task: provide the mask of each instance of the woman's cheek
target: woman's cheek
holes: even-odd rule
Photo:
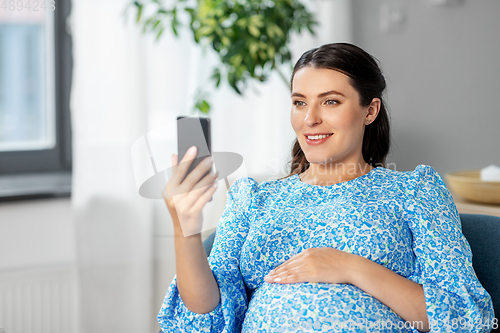
[[[302,120],[300,119],[300,115],[298,114],[292,110],[291,115],[291,119],[290,117],[292,127],[296,133],[300,130],[301,126],[300,127]]]

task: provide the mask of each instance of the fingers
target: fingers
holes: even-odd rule
[[[202,217],[201,212],[206,203],[212,200],[212,196],[217,188],[217,182],[214,183],[218,176],[218,172],[213,173],[209,171],[212,167],[214,159],[207,157],[186,176],[187,171],[193,161],[196,157],[196,147],[192,146],[179,163],[177,154],[172,154],[171,158],[173,175],[168,182],[163,192],[163,196],[172,216],[176,215],[178,223],[183,230],[198,230],[202,223]]]
[[[304,251],[303,251],[289,259],[276,268],[269,272],[269,275],[278,275],[294,266],[296,266],[300,263],[297,261],[299,261],[304,253]]]
[[[208,186],[204,193],[200,196],[199,197],[193,205],[193,209],[197,210],[201,210],[205,205],[208,202],[212,200],[212,197],[216,190],[217,190],[218,184],[217,182],[216,182],[209,186]]]
[[[174,185],[179,185],[186,174],[189,167],[192,163],[196,156],[197,152],[197,146],[193,146],[188,149],[180,162],[178,162],[178,156],[174,154],[176,158],[172,157],[173,175],[171,181]]]
[[[305,273],[305,266],[300,264],[298,265],[289,267],[286,269],[280,271],[279,273],[269,274],[264,277],[264,280],[268,282],[279,282],[277,281],[285,282],[289,281],[291,277]]]
[[[171,181],[169,181],[164,189],[162,195],[166,202],[167,200],[172,198],[172,196],[170,192],[170,185]],[[172,154],[171,157],[172,167],[172,171],[174,175],[175,173],[177,162],[177,156],[176,154]]]
[[[184,185],[183,189],[187,191],[200,188],[200,187],[204,187],[208,185],[213,182],[214,178],[213,179],[214,174],[210,172],[213,164],[213,157],[209,156],[203,159],[186,177],[181,184],[182,187]],[[208,175],[204,176],[207,172],[208,172]]]
[[[177,168],[178,160],[178,155],[176,154],[172,154],[171,160],[172,162],[172,170],[174,174]]]
[[[211,185],[215,183],[217,183],[217,178],[219,174],[218,170],[216,170],[215,173],[210,172],[204,177],[200,183],[202,187],[207,185]]]
[[[210,173],[206,176],[191,189],[182,199],[188,207],[194,208],[194,206],[205,192],[210,190],[210,186],[218,183],[214,182],[217,178],[218,172],[214,174]],[[211,198],[209,197],[207,200]],[[204,207],[202,206],[200,209]]]
[[[214,179],[204,176],[207,172],[211,175],[210,171],[213,165],[213,158],[210,156],[205,157],[193,170],[186,175],[187,171],[196,157],[196,147],[192,146],[187,152],[185,156],[175,167],[171,181],[175,188],[178,189],[178,193],[173,194],[182,194],[190,192],[193,189],[197,189],[205,186],[211,183]]]
[[[211,184],[216,178],[215,174],[211,170],[213,163],[213,159],[209,156],[202,160],[197,167],[193,169],[182,183],[182,184],[186,183],[189,189],[197,189],[201,187],[204,187]]]
[[[217,187],[211,184],[206,187],[190,191],[188,196],[175,196],[173,199],[175,205],[181,213],[179,216],[179,224],[185,236],[200,232],[202,225],[203,218],[202,213],[202,209],[211,198]],[[191,202],[195,199],[194,203]],[[192,231],[196,229],[196,232]]]
[[[214,173],[210,172],[199,181],[197,180],[201,177],[200,173],[204,174],[210,171],[213,160],[211,160],[207,157],[194,169],[178,187],[178,194],[181,194],[182,199],[188,207],[192,206],[198,199],[204,191],[208,189],[208,187],[214,183],[218,176],[218,170]],[[211,161],[211,163],[204,163],[207,161]],[[196,179],[197,183],[192,179]]]
[[[163,197],[167,203],[168,206],[169,202],[166,201],[169,200],[171,201],[172,195],[170,189],[170,180],[162,193]],[[173,174],[175,174],[178,162],[178,157],[176,154],[172,154],[171,158],[172,166],[172,170]]]
[[[298,266],[293,272],[289,272],[286,274],[274,277],[275,276],[265,279],[267,283],[278,283],[283,284],[305,282],[313,282],[309,273],[305,272],[299,270]]]

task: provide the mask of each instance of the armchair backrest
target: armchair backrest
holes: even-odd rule
[[[462,231],[469,243],[472,251],[473,257],[472,259],[473,267],[480,282],[487,291],[491,295],[495,312],[495,316],[498,318],[500,314],[500,217],[477,214],[460,214],[462,225]]]

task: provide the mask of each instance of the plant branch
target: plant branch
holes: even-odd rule
[[[215,66],[212,76],[218,88],[221,80],[225,79],[240,96],[247,87],[247,80],[257,80],[265,82],[274,69],[289,89],[290,85],[289,80],[278,65],[289,64],[291,60],[289,48],[290,41],[289,36],[295,32],[301,33],[306,27],[314,36],[314,28],[317,24],[312,13],[302,4],[302,0],[271,1],[253,0],[239,0],[235,1],[217,0],[197,0],[192,3],[185,0],[172,0],[168,8],[162,6],[163,0],[130,0],[137,11],[136,22],[143,25],[143,32],[155,32],[158,40],[165,29],[170,30],[178,37],[177,27],[183,26],[177,16],[180,11],[190,15],[189,27],[193,33],[194,41],[204,47],[210,46],[220,55],[220,63]],[[210,105],[204,97],[197,96],[194,107],[204,113],[209,113]],[[271,63],[271,72],[256,73],[256,68],[262,68]],[[145,10],[146,5],[151,5],[157,9],[150,17],[143,17],[150,12]],[[227,75],[223,75],[219,69],[228,68]]]
[[[289,84],[289,82],[287,78],[286,77],[277,66],[276,67],[274,62],[272,68],[278,73],[280,77],[288,88],[290,87]]]

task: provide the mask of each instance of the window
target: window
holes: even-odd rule
[[[72,62],[71,53],[71,41],[67,21],[70,10],[70,0],[26,0],[12,1],[0,0],[0,198],[6,199],[53,195],[69,195],[71,180],[71,140],[69,104]]]

